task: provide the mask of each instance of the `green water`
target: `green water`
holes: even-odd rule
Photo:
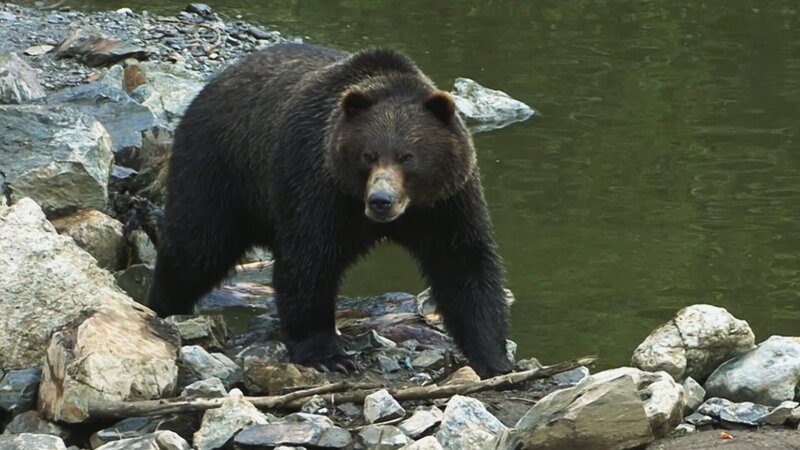
[[[726,307],[735,315],[749,321],[760,341],[772,334],[800,335],[800,145],[797,140],[800,120],[800,4],[795,0],[751,1],[508,1],[498,0],[400,1],[344,0],[229,2],[209,2],[218,10],[315,43],[354,49],[369,45],[393,46],[410,54],[441,86],[449,88],[454,77],[466,76],[525,101],[542,113],[533,120],[475,138],[500,251],[507,264],[507,283],[516,295],[511,336],[520,344],[519,356],[537,356],[546,364],[588,353],[599,354],[602,368],[627,363],[635,346],[655,327],[686,305],[704,302]],[[393,290],[417,292],[422,286],[413,262],[398,249],[389,247],[377,251],[348,275],[343,294],[373,294]],[[185,2],[107,1],[67,2],[87,9],[128,7],[172,14]]]

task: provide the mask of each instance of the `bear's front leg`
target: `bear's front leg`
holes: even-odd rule
[[[274,281],[279,316],[286,339],[286,343],[292,362],[312,367],[324,372],[335,370],[347,373],[353,371],[358,372],[362,369],[346,352],[335,330],[335,302],[339,280],[343,270],[342,262],[324,244],[317,247],[307,245],[311,241],[291,239],[296,245],[284,245],[275,252]]]

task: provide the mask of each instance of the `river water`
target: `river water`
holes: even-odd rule
[[[474,137],[500,251],[507,265],[507,285],[516,294],[511,337],[519,343],[519,356],[536,356],[546,364],[588,353],[599,354],[601,367],[627,364],[634,348],[650,331],[685,306],[702,302],[722,306],[751,324],[759,342],[772,334],[800,335],[800,101],[800,4],[794,0],[757,1],[725,0],[698,2],[555,0],[398,0],[228,1],[210,2],[217,10],[311,42],[350,50],[382,44],[405,51],[443,88],[449,89],[455,76],[468,77],[528,103],[540,113],[533,120]],[[341,292],[348,295],[375,294],[394,290],[416,292],[424,287],[413,262],[398,248],[384,246],[350,272]],[[67,1],[70,6],[89,9],[130,8],[166,14],[176,13],[186,3],[171,1],[97,1]]]

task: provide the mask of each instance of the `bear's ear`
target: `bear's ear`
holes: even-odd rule
[[[341,107],[347,117],[352,117],[360,112],[365,110],[372,106],[375,102],[371,97],[359,90],[348,90],[343,96],[341,102]]]
[[[455,113],[455,104],[453,98],[449,93],[442,91],[435,91],[424,103],[425,107],[429,110],[438,118],[444,122],[449,122],[453,117]]]

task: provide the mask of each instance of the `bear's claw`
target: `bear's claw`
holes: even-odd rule
[[[340,372],[346,374],[355,373],[357,374],[363,371],[362,367],[353,359],[349,356],[343,355],[336,355],[326,359],[313,362],[308,365],[321,372],[326,373],[333,371]]]

